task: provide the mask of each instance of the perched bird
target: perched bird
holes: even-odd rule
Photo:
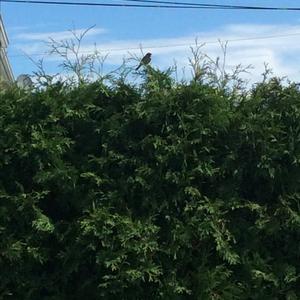
[[[142,59],[140,63],[136,69],[137,71],[142,65],[146,65],[149,64],[151,60],[151,56],[152,54],[148,52]]]

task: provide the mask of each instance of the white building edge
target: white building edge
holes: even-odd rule
[[[8,59],[6,51],[9,41],[5,30],[1,15],[0,16],[0,81],[7,81],[12,82],[14,79],[12,70],[10,65]]]

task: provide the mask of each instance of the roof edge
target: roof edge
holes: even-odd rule
[[[0,30],[3,34],[3,36],[5,44],[5,46],[4,44],[5,48],[8,46],[9,42],[7,34],[5,29],[4,26],[3,20],[1,14],[0,17]]]

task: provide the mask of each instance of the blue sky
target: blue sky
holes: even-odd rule
[[[217,40],[230,40],[265,36],[284,35],[291,35],[287,37],[246,41],[229,42],[228,47],[227,67],[229,68],[240,63],[246,65],[250,64],[254,67],[248,76],[257,79],[263,70],[264,62],[269,63],[276,75],[287,76],[294,80],[300,80],[300,12],[232,11],[157,9],[89,7],[54,6],[2,3],[1,10],[10,42],[8,51],[9,57],[15,76],[25,72],[31,74],[37,67],[23,54],[25,53],[37,61],[41,56],[36,55],[46,52],[45,43],[49,37],[59,40],[69,37],[68,30],[74,28],[80,31],[94,25],[96,26],[89,33],[83,45],[83,52],[93,51],[95,42],[98,48],[107,50],[108,56],[106,63],[108,69],[120,65],[124,57],[128,57],[128,50],[108,52],[109,49],[144,47],[146,53],[149,49],[153,54],[152,64],[163,69],[173,64],[175,59],[180,68],[188,67],[189,47],[198,36],[198,42],[209,42],[202,50],[214,58],[220,54],[219,47]],[[295,1],[289,1],[245,0],[243,1],[226,1],[226,4],[279,6],[296,6]],[[51,73],[57,72],[58,59],[45,57],[46,69]],[[210,3],[224,4],[224,1],[211,1]],[[118,3],[117,1],[104,0],[99,2],[109,2]],[[170,47],[164,48],[154,48],[161,45]],[[187,46],[174,47],[179,43]],[[132,52],[141,53],[137,50]]]

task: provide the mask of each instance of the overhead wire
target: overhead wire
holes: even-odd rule
[[[210,9],[210,7],[202,6],[201,7],[197,6],[177,5],[154,4],[133,4],[111,3],[89,2],[85,2],[63,1],[52,1],[30,0],[2,0],[2,1],[7,3],[32,4],[53,5],[62,5],[83,6],[91,6],[112,7],[133,8],[158,8],[179,9]]]
[[[214,10],[219,9],[242,10],[250,10],[289,11],[300,11],[300,7],[277,7],[255,6],[246,6],[213,4],[197,3],[189,4],[182,2],[173,2],[174,3],[182,3],[180,4],[174,4],[168,1],[159,1],[153,2],[156,0],[142,0],[148,3],[150,2],[154,4],[126,4],[120,3],[86,2],[64,1],[52,1],[30,0],[1,0],[2,2],[11,3],[35,4],[50,5],[62,5],[85,6],[93,6],[112,7],[135,8],[157,8],[180,9],[209,9]],[[135,1],[141,3],[141,1]]]
[[[128,2],[143,3],[141,4],[110,3],[90,2],[62,1],[56,1],[28,0],[0,0],[0,6],[2,2],[10,3],[31,4],[54,5],[63,5],[86,6],[102,6],[106,7],[143,8],[155,8],[190,9],[220,9],[243,10],[273,10],[296,11],[300,11],[300,7],[277,7],[255,6],[232,5],[216,4],[171,1],[157,0],[122,0]],[[245,41],[249,40],[262,39],[290,36],[293,35],[300,35],[300,33],[296,33],[294,34],[280,35],[260,37],[254,38],[244,38],[240,39],[228,40],[228,42]],[[187,46],[187,44],[175,44],[171,45],[152,46],[146,47],[152,49],[159,48],[174,47]],[[136,47],[134,48],[125,48],[113,49],[101,50],[101,52],[113,52],[115,51],[136,50],[140,48]],[[208,42],[204,44],[215,43],[215,42]],[[10,57],[20,56],[24,56],[22,55],[16,55]],[[32,54],[35,55],[46,55],[44,54]],[[144,4],[146,3],[152,3],[150,4]]]
[[[248,9],[261,10],[261,9],[268,10],[270,9],[275,10],[279,10],[277,9],[284,10],[297,8],[298,7],[285,7],[287,8],[281,7],[273,7],[259,6],[239,5],[219,4],[198,3],[192,2],[186,2],[170,1],[150,0],[122,0],[127,2],[148,3],[152,3],[174,5],[180,5],[206,7],[216,8],[237,9]]]
[[[155,46],[147,45],[143,47],[135,47],[103,49],[97,49],[95,50],[99,53],[108,53],[113,52],[128,51],[144,49],[157,49],[164,48],[181,47],[192,46],[193,42],[189,42],[191,43],[182,43],[163,45],[157,45]],[[225,42],[230,43],[246,41],[258,40],[269,39],[280,38],[284,38],[294,36],[300,36],[300,32],[293,32],[295,33],[291,33],[276,35],[261,36],[246,38],[240,38],[224,40]],[[50,54],[46,53],[34,53],[29,55],[23,54],[8,55],[12,58],[16,57],[33,56],[45,56]],[[200,44],[215,44],[220,43],[220,41],[204,41]],[[94,53],[94,51],[81,51],[82,54],[89,54]]]

